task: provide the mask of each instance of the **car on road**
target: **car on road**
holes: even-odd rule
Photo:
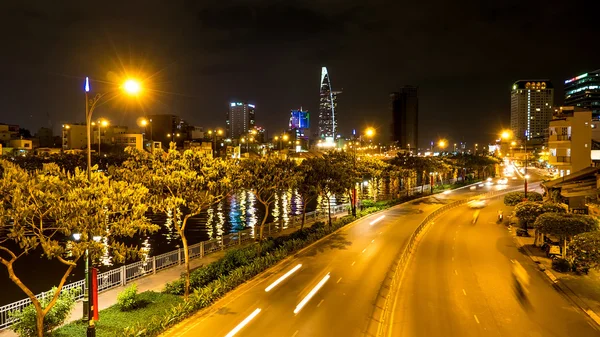
[[[509,184],[508,183],[508,179],[504,177],[498,180],[498,184],[503,185]]]
[[[486,201],[482,199],[476,199],[478,200],[473,200],[469,202],[468,201],[468,206],[473,209],[478,209],[482,208],[486,206]]]

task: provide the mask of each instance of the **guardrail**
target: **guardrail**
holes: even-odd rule
[[[403,251],[399,259],[390,285],[387,289],[393,289],[398,281],[398,277],[397,276],[402,269],[400,268],[405,268],[411,256],[412,252],[416,245],[417,239],[430,222],[436,218],[441,214],[449,210],[468,203],[470,201],[482,198],[488,198],[511,192],[517,191],[523,189],[523,187],[513,188],[489,192],[462,200],[458,200],[443,206],[430,214],[423,220],[411,235],[408,242]],[[383,310],[382,318],[379,325],[377,336],[384,336],[383,330],[390,320],[387,315],[391,314],[389,311],[389,302],[391,290],[386,299]]]
[[[98,274],[97,279],[99,293],[124,285],[142,277],[154,274],[158,271],[184,263],[184,254],[183,249],[179,249],[155,256],[149,256],[140,261],[129,264]],[[218,239],[213,239],[188,246],[188,250],[190,259],[201,258],[208,254],[250,241],[254,240],[259,224],[253,229],[247,229],[225,235]],[[15,323],[16,319],[9,317],[10,312],[21,310],[31,304],[31,300],[27,298],[0,307],[0,331]],[[302,214],[288,217],[286,223],[283,218],[277,223],[265,224],[265,232],[267,236],[288,229],[299,227],[302,222]],[[80,289],[75,300],[82,300],[86,291],[85,280],[80,280],[66,285],[60,290]],[[327,208],[306,213],[306,221],[315,221],[328,216]],[[336,215],[347,210],[349,204],[331,205],[331,214]],[[54,295],[53,291],[46,291],[35,296],[39,299]]]

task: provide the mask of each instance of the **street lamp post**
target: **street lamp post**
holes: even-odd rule
[[[93,99],[89,99],[90,85],[89,77],[86,76],[84,88],[85,92],[86,116],[87,153],[87,173],[88,181],[91,181],[91,121],[94,110],[99,102],[108,92],[96,94]],[[88,268],[89,264],[89,254],[86,254],[86,286],[88,291],[84,294],[83,305],[84,310],[87,310],[88,317],[87,337],[95,337],[95,324],[93,318],[93,306],[89,304],[92,298],[91,281]],[[134,95],[140,92],[141,88],[139,82],[130,79],[125,82],[122,87],[123,90],[128,93]]]

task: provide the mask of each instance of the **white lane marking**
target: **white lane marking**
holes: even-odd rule
[[[463,294],[466,296],[467,295],[465,289],[462,289]]]
[[[480,323],[477,316],[474,314],[474,318],[477,323],[480,324]]]
[[[318,307],[323,303],[324,299],[323,299],[317,304],[317,308]]]
[[[232,330],[224,337],[232,337],[236,334],[254,318],[261,312],[261,308],[257,308],[247,317]]]
[[[350,265],[353,266],[355,265],[355,261]]]
[[[379,234],[382,234],[382,232],[379,232]]]
[[[455,271],[454,271],[457,276],[458,274],[457,270],[456,269]]]
[[[374,239],[370,242],[373,243],[374,243],[375,240]]]
[[[454,261],[454,257],[452,257],[452,261]]]
[[[283,281],[292,274],[302,267],[302,264],[299,264],[285,274],[279,278],[266,288],[265,287],[265,292],[268,292],[276,286]]]
[[[370,224],[371,226],[380,221],[385,217],[385,215],[381,215],[381,216],[377,218],[370,222]]]
[[[367,250],[365,249],[367,248],[363,249],[361,253],[363,253]]]
[[[299,332],[299,330],[296,330],[294,334],[291,336],[293,337],[297,336]]]
[[[340,277],[337,281],[336,283],[339,283],[341,281],[342,277]]]
[[[307,295],[296,307],[294,311],[296,315],[308,302],[318,291],[327,281],[330,277],[330,273],[324,276],[324,277]]]

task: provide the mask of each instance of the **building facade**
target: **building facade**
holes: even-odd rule
[[[575,107],[561,107],[556,110],[554,119],[549,124],[548,149],[549,153],[548,158],[548,164],[551,165],[555,173],[562,177],[581,170],[591,166],[592,120],[591,111],[582,109]]]
[[[163,149],[168,149],[170,142],[174,142],[181,146],[188,136],[188,124],[178,116],[170,114],[158,114],[156,115],[150,115],[146,117],[150,122],[145,127],[144,131],[146,138],[154,142],[160,142]]]
[[[139,150],[143,150],[144,147],[143,136],[142,134],[118,134],[113,137],[114,143],[116,145],[118,145],[124,147],[131,147],[135,148]]]
[[[390,108],[392,116],[392,141],[397,142],[398,146],[402,149],[418,148],[418,88],[414,86],[403,86],[399,92],[394,92],[390,93]]]
[[[310,116],[308,111],[304,111],[301,109],[297,110],[291,110],[291,114],[289,122],[289,130],[294,134],[296,139],[305,138],[309,136],[310,120]]]
[[[320,90],[319,117],[319,130],[318,132],[319,138],[329,144],[333,144],[337,136],[337,119],[339,116],[337,113],[337,95],[341,94],[341,91],[333,91],[330,78],[326,67],[322,67],[321,75]]]
[[[570,106],[574,106],[591,111],[593,120],[600,120],[600,69],[589,73],[585,73],[567,80],[565,80],[565,105]]]
[[[234,139],[238,139],[247,133],[255,127],[255,105],[242,102],[231,102],[227,115],[226,124],[226,132],[227,138]]]
[[[554,90],[552,84],[549,80],[519,80],[513,84],[511,94],[511,129],[514,138],[521,141],[542,140],[547,137],[549,124],[552,119],[553,113],[553,98]]]
[[[74,150],[83,149],[87,148],[87,132],[85,124],[64,124],[62,127],[62,148],[65,150]]]

